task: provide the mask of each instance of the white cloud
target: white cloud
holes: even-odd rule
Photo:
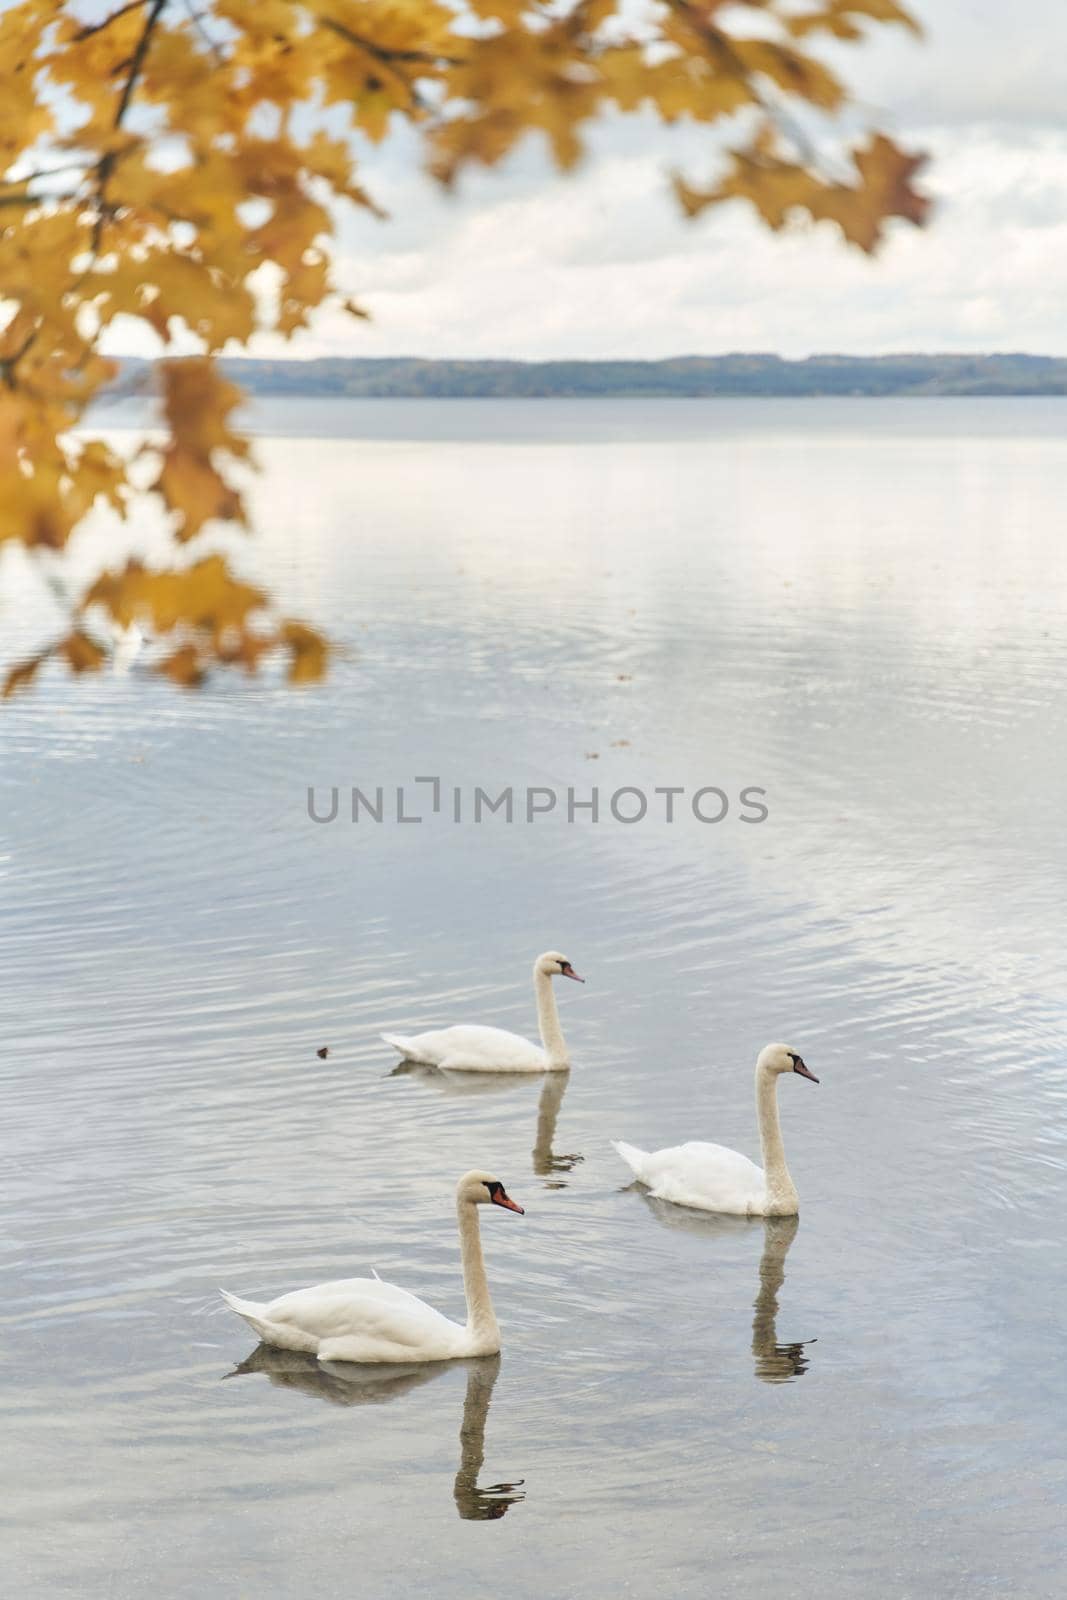
[[[907,0],[926,32],[921,42],[897,27],[874,29],[864,47],[831,47],[826,56],[862,97],[893,114],[902,130],[911,124],[1009,122],[1020,125],[1063,126],[1063,54],[1067,41],[1067,23],[1062,0],[1016,0],[1008,7],[1003,0]]]
[[[1067,135],[1062,126],[1062,48],[1067,42],[1067,10],[1060,0],[1024,0],[1007,15],[1001,0],[941,0],[935,13],[932,2],[923,8],[929,38],[920,45],[898,30],[877,30],[862,49],[841,50],[841,71],[908,146],[932,151],[927,185],[940,199],[932,225],[923,233],[901,224],[874,262],[851,250],[827,227],[775,238],[738,206],[714,212],[692,225],[681,218],[667,188],[667,166],[678,164],[697,177],[710,169],[714,142],[701,130],[663,131],[650,118],[619,119],[598,131],[589,161],[567,180],[552,174],[532,141],[501,171],[468,175],[458,196],[444,196],[415,170],[416,150],[409,133],[395,138],[368,160],[365,180],[393,215],[385,224],[361,215],[344,221],[338,276],[375,319],[368,327],[327,309],[296,342],[261,341],[256,353],[527,357],[649,357],[744,348],[783,352],[1020,349],[1067,355],[1059,279],[1067,251]]]
[[[902,224],[874,262],[845,246],[825,226],[774,239],[737,206],[690,225],[677,215],[663,189],[662,165],[654,155],[606,156],[573,178],[454,207],[409,180],[397,202],[409,210],[403,249],[393,250],[387,223],[372,244],[368,229],[346,245],[340,266],[345,283],[373,313],[369,328],[327,312],[301,341],[299,354],[646,357],[747,348],[801,355],[820,350],[1015,349],[1067,353],[1058,264],[1067,258],[1067,134],[968,128],[917,130],[917,141],[935,149],[930,183],[941,198],[932,227],[921,233]],[[411,213],[420,217],[422,238],[412,237]]]

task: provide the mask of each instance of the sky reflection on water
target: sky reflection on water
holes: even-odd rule
[[[0,1056],[8,1110],[1,1405],[16,1477],[2,1509],[16,1592],[193,1600],[218,1583],[268,1596],[427,1588],[434,1594],[704,1595],[710,1578],[731,1597],[1051,1597],[1060,1591],[1066,1475],[1059,1417],[1065,1097],[1063,972],[1065,567],[1061,533],[1067,402],[612,406],[560,407],[462,408],[286,409],[301,437],[265,437],[251,565],[353,648],[324,692],[303,697],[266,683],[218,685],[193,698],[140,678],[52,679],[4,712]],[[250,1352],[246,1329],[217,1306],[216,1285],[261,1295],[374,1268],[456,1316],[462,1304],[451,1186],[474,1164],[493,1166],[528,1213],[514,1229],[485,1228],[486,1263],[505,1343],[501,1362],[366,1380]],[[400,784],[426,772],[463,785],[767,787],[766,824],[644,823],[312,824],[307,784]],[[712,1139],[757,1155],[751,1064],[772,1037],[818,1064],[818,1100],[782,1095],[783,1138],[801,1198],[800,1228],[694,1216],[641,1197],[607,1143]],[[555,1079],[488,1084],[402,1071],[377,1033],[471,1020],[532,1032],[531,960],[547,947],[565,948],[589,983],[559,998],[574,1070]],[[0,572],[11,649],[48,629],[48,606],[9,561]]]

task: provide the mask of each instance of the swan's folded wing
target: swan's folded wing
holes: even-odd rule
[[[356,1333],[370,1343],[380,1341],[404,1347],[421,1348],[431,1339],[438,1340],[461,1331],[458,1326],[417,1297],[395,1285],[374,1279],[349,1279],[327,1283],[281,1296],[266,1308],[266,1318],[270,1323],[299,1328],[323,1341],[344,1338]]]
[[[473,1025],[458,1025],[442,1031],[435,1036],[438,1063],[462,1063],[477,1064],[487,1068],[544,1066],[545,1056],[543,1049],[523,1037],[512,1032],[491,1026]]]
[[[645,1160],[644,1179],[654,1196],[679,1204],[728,1213],[745,1214],[763,1204],[766,1187],[763,1171],[741,1153],[716,1144],[693,1141],[683,1145],[651,1153]]]

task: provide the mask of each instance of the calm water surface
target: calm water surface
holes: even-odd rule
[[[241,559],[351,648],[324,691],[297,696],[268,682],[220,684],[187,698],[143,676],[53,679],[3,712],[0,1056],[5,1104],[0,1396],[6,1451],[4,1555],[14,1594],[85,1597],[512,1595],[920,1600],[1062,1594],[1067,1473],[1063,1422],[1065,1123],[1064,885],[1067,401],[291,403],[258,414],[264,471],[251,492],[262,534]],[[482,1228],[504,1344],[502,1360],[387,1373],[331,1368],[262,1350],[216,1299],[217,1284],[255,1298],[373,1266],[457,1316],[463,1307],[450,1190],[469,1165],[497,1170],[528,1214],[486,1214]],[[789,1162],[803,1199],[800,1226],[710,1218],[655,1204],[632,1186],[608,1143],[714,1138],[757,1155],[751,1076],[757,1048],[776,1037],[801,1050],[822,1082],[785,1081],[780,1096]],[[590,979],[558,996],[575,1063],[568,1081],[456,1081],[395,1067],[377,1032],[468,1020],[532,1029],[531,960],[555,945]],[[478,786],[612,792],[623,786],[766,788],[766,823],[666,821],[451,821],[449,794]],[[446,805],[417,825],[309,821],[305,790],[410,785],[416,775],[439,775]],[[0,570],[6,655],[50,634],[50,604],[10,556]],[[148,521],[122,535],[99,525],[84,556],[155,544]]]

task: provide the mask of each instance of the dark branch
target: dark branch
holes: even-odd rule
[[[223,64],[225,58],[221,49],[217,42],[213,40],[204,25],[201,13],[195,10],[192,0],[184,0],[184,8],[198,35],[206,47],[211,53],[217,65]]]
[[[113,125],[116,129],[121,125],[136,86],[146,56],[152,33],[161,14],[167,4],[167,0],[152,0],[151,8],[140,38],[131,61],[130,70],[116,112]]]
[[[0,187],[7,189],[15,189],[68,172],[75,171],[85,174],[89,165],[87,160],[69,162],[51,167],[43,167],[19,177],[7,177],[0,179]]]
[[[63,203],[77,198],[77,192],[62,194],[18,194],[0,195],[0,207],[20,207],[32,208],[47,203]]]
[[[743,81],[752,101],[782,133],[791,139],[805,162],[814,168],[818,167],[817,152],[803,130],[780,104],[769,101],[754,81],[753,75],[737,52],[733,42],[727,34],[696,12],[690,0],[666,0],[669,9],[682,19],[702,42],[715,63]]]
[[[384,65],[389,66],[396,65],[455,66],[461,64],[461,59],[419,50],[396,50],[381,46],[351,30],[333,18],[319,17],[321,25],[338,35]]]
[[[151,6],[139,39],[129,63],[129,71],[113,119],[113,127],[119,130],[131,102],[147,53],[152,34],[168,0],[151,0]],[[91,252],[94,262],[99,251],[104,224],[109,212],[106,197],[107,184],[116,163],[117,153],[109,150],[97,164],[96,200],[97,214],[92,235]]]
[[[79,43],[104,30],[125,14],[138,9],[147,4],[149,0],[129,0],[127,3],[98,23],[84,25],[73,37],[73,43]]]

